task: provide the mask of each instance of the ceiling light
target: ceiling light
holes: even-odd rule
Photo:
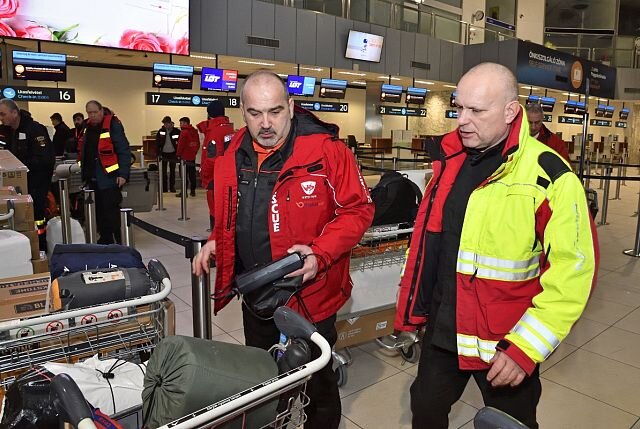
[[[69,55],[67,54],[66,56],[67,58],[78,59],[79,57],[75,55]]]
[[[283,78],[287,78],[288,76],[287,74],[277,73],[278,76]]]
[[[311,67],[299,67],[299,69],[302,70],[315,71],[319,72],[323,71],[323,68]],[[298,67],[299,66],[294,66],[293,68],[297,69]]]
[[[429,85],[433,85],[436,83],[429,81],[415,80],[415,83],[417,83]]]
[[[567,92],[563,92],[562,95],[571,96],[572,94]]]
[[[240,60],[239,60],[236,62],[241,63],[254,65],[267,66],[275,66],[275,64],[273,63],[264,62],[258,61]]]
[[[454,88],[452,89],[458,88],[454,85],[444,84],[443,87],[450,88]]]
[[[345,72],[341,71],[336,73],[346,75],[359,76],[364,76],[367,74],[363,73],[347,72]]]
[[[193,54],[189,56],[192,58],[205,59],[211,60],[215,60],[217,58],[212,56],[202,55]]]
[[[355,84],[362,85],[366,85],[366,82],[360,81],[353,81],[350,83]]]
[[[385,79],[385,80],[389,79],[398,81],[402,79],[399,78],[386,76],[378,76],[378,79]]]
[[[539,88],[531,86],[521,86],[522,89],[533,90],[538,90]]]
[[[519,95],[519,97],[524,98],[528,98],[528,96],[526,95]]]

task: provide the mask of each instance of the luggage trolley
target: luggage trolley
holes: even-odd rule
[[[171,291],[171,283],[166,270],[159,261],[152,259],[147,266],[154,286],[149,295],[95,306],[0,322],[0,396],[4,396],[11,383],[24,372],[37,366],[49,362],[75,363],[96,355],[101,359],[140,359],[150,352],[161,339],[173,330],[173,310],[166,299]]]
[[[367,230],[359,244],[352,250],[350,272],[354,285],[351,297],[340,310],[337,317],[338,323],[342,322],[344,329],[338,328],[338,350],[333,355],[338,376],[338,385],[343,386],[347,381],[347,368],[353,361],[348,347],[376,339],[383,348],[399,352],[405,361],[413,363],[418,359],[417,343],[419,338],[414,334],[387,340],[379,339],[393,333],[393,316],[400,277],[410,236],[413,231],[413,225],[405,223],[371,227]],[[366,326],[365,317],[372,326]],[[347,346],[340,348],[341,342]]]
[[[331,355],[331,348],[325,339],[318,333],[313,325],[291,309],[281,306],[274,315],[275,322],[281,332],[289,338],[299,338],[315,343],[322,352],[318,358],[250,388],[166,424],[158,429],[187,429],[216,427],[235,419],[243,419],[246,413],[270,400],[287,395],[286,406],[274,416],[274,420],[267,424],[262,428],[300,428],[307,419],[303,408],[310,402],[305,392],[306,383],[312,374],[320,370],[329,362]],[[77,428],[79,422],[84,422],[84,427],[90,429],[91,414],[86,408],[80,392],[68,387],[74,381],[60,374],[52,385],[57,384],[53,390],[65,394],[57,394],[56,406],[73,419],[72,424]]]

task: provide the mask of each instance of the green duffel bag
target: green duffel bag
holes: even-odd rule
[[[164,339],[157,345],[147,365],[142,395],[144,418],[147,428],[154,429],[276,376],[278,372],[277,364],[267,351],[251,347],[183,336],[172,336]],[[247,413],[245,424],[245,428],[261,428],[276,418],[277,398]],[[227,429],[242,428],[242,415],[221,427]]]

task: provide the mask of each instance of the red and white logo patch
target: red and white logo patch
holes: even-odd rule
[[[307,182],[302,182],[301,185],[302,189],[306,195],[311,195],[315,192],[316,182],[314,181],[305,181]]]

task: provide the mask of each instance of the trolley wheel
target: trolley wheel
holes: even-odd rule
[[[405,361],[410,363],[414,363],[418,362],[419,358],[419,351],[417,345],[417,343],[414,343],[405,350],[405,348],[400,348],[399,350],[402,357]]]
[[[347,384],[348,379],[347,366],[343,364],[338,366],[335,370],[335,371],[337,375],[337,383],[338,387],[342,387]]]

